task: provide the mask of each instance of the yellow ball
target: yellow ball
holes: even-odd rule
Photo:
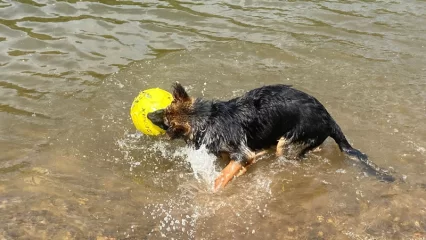
[[[153,112],[160,109],[163,109],[170,105],[174,97],[168,92],[159,88],[153,88],[142,91],[134,100],[131,107],[130,114],[133,122],[136,128],[143,133],[147,135],[152,135],[154,136],[165,133],[165,131],[151,122],[147,117],[147,113]]]

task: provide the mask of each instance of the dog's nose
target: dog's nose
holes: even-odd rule
[[[164,113],[164,109],[159,109],[161,110],[157,110],[153,112],[151,112],[147,114],[147,118],[155,124],[158,123],[163,122]]]
[[[160,110],[155,111],[147,114],[147,118],[154,124],[165,130],[167,130],[168,127],[164,124],[164,115],[165,111],[164,109],[160,109]]]

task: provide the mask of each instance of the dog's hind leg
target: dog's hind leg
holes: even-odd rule
[[[317,148],[318,147],[323,143],[326,138],[322,137],[319,138],[311,139],[308,141],[303,144],[305,144],[305,148],[299,153],[299,157],[301,157],[301,158],[305,156],[305,154],[312,150]]]
[[[284,149],[287,145],[288,141],[283,137],[281,137],[278,141],[276,149],[276,156],[279,157],[283,155],[284,153]]]

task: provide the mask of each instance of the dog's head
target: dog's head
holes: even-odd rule
[[[188,94],[182,85],[176,82],[173,86],[173,92],[172,94],[174,99],[170,105],[165,109],[158,110],[154,112],[148,114],[148,118],[156,125],[160,127],[165,130],[167,134],[171,139],[182,138],[188,138],[191,132],[190,118],[193,112],[193,106],[194,100],[190,98]]]

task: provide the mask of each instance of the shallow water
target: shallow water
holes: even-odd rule
[[[423,1],[321,1],[210,1],[206,3],[195,1],[18,1],[0,1],[0,239],[220,239],[426,239],[426,176],[426,18],[426,6]],[[368,154],[373,161],[405,180],[390,184],[379,182],[343,156],[332,140],[326,140],[320,152],[310,154],[303,162],[267,155],[221,192],[213,194],[211,190],[212,181],[223,165],[203,150],[195,151],[185,147],[184,143],[141,135],[133,127],[129,114],[130,103],[140,90],[153,87],[168,89],[175,80],[185,85],[191,95],[209,98],[229,99],[261,85],[276,83],[290,84],[315,96],[324,104],[340,125],[352,144]]]

